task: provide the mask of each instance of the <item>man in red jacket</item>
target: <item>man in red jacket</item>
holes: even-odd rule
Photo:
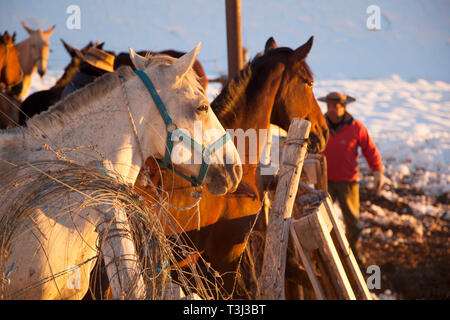
[[[353,250],[362,228],[359,218],[359,194],[358,171],[358,148],[359,146],[374,176],[377,191],[382,188],[384,178],[383,173],[383,165],[381,160],[381,156],[364,125],[359,121],[353,118],[351,114],[346,111],[346,105],[356,100],[353,97],[347,96],[339,92],[331,92],[325,97],[317,99],[327,103],[327,111],[325,116],[330,132],[330,136],[325,151],[322,153],[326,156],[327,162],[328,190],[333,200],[338,202],[342,211],[346,228],[346,235]]]

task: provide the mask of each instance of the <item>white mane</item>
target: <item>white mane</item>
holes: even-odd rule
[[[93,102],[100,99],[106,95],[112,90],[121,85],[119,75],[128,80],[133,76],[133,72],[129,66],[123,66],[115,73],[107,73],[98,78],[93,82],[71,94],[66,97],[52,106],[47,110],[27,120],[26,127],[17,127],[0,131],[0,138],[3,136],[21,135],[27,133],[29,129],[34,127],[41,128],[46,131],[51,130],[59,130],[66,124],[74,120],[76,114],[93,106]]]

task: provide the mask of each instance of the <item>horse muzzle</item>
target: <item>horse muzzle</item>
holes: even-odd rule
[[[317,126],[312,130],[311,129],[310,135],[308,141],[308,152],[313,153],[320,153],[324,151],[326,147],[327,141],[328,143],[329,132],[328,128],[326,128],[322,129],[321,127]]]
[[[222,195],[236,191],[237,188],[242,178],[243,172],[241,164],[225,164],[223,165],[211,165],[209,168],[205,183],[206,186],[209,192],[216,195]]]

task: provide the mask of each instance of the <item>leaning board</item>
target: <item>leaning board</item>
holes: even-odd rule
[[[337,221],[337,217],[329,194],[312,212],[297,219],[293,219],[291,224],[290,231],[293,240],[312,285],[317,298],[320,299],[330,299],[334,298],[350,300],[358,299],[365,300],[371,300],[372,298],[349,244]],[[325,266],[323,274],[329,280],[325,281],[333,288],[324,288],[323,283],[321,285],[314,272],[311,257],[312,252],[317,250],[319,253],[318,257],[322,266]],[[331,296],[329,292],[335,292]]]

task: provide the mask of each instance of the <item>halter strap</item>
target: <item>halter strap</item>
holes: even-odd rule
[[[163,160],[157,159],[158,164],[163,167],[173,171],[178,175],[189,181],[194,188],[202,185],[206,176],[211,160],[212,154],[225,145],[231,138],[230,134],[227,132],[213,143],[206,147],[193,139],[191,137],[181,130],[177,129],[165,106],[151,81],[145,72],[141,70],[136,70],[134,71],[141,80],[151,95],[158,110],[162,117],[167,128],[166,150]],[[197,177],[188,176],[175,169],[172,164],[171,155],[174,144],[172,137],[176,135],[181,138],[182,142],[187,144],[202,155],[202,163]]]
[[[148,76],[143,71],[139,70],[135,70],[135,72],[139,77],[142,81],[151,95],[167,127],[168,127],[173,123],[172,119],[169,114],[154,86]]]

